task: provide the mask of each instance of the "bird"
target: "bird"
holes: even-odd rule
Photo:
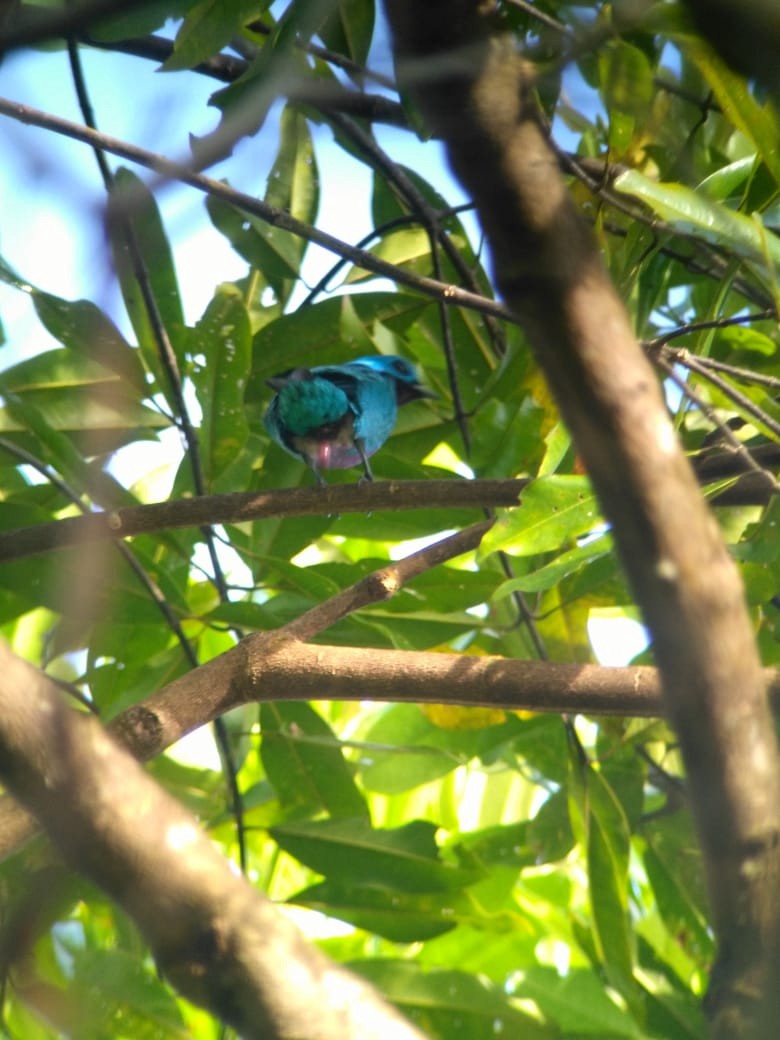
[[[339,364],[292,368],[268,379],[266,384],[276,392],[264,416],[264,425],[271,438],[289,453],[307,463],[319,484],[324,485],[321,469],[344,469],[362,465],[364,474],[361,480],[374,480],[368,459],[386,442],[396,424],[397,407],[415,399],[437,396],[419,382],[414,367],[405,359],[398,356],[377,355],[363,357]]]

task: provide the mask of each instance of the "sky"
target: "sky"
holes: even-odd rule
[[[84,296],[97,300],[118,322],[124,320],[104,244],[102,222],[104,195],[95,160],[87,146],[0,117],[0,190],[3,198],[15,200],[0,216],[0,255],[39,287],[67,298]],[[190,157],[189,134],[204,135],[216,126],[219,112],[207,106],[208,96],[222,84],[202,76],[155,72],[151,62],[130,56],[80,48],[99,129],[184,162]],[[188,320],[198,319],[218,282],[242,276],[246,268],[208,221],[201,193],[169,184],[157,195],[173,247]],[[355,243],[370,230],[369,202],[370,176],[367,166],[345,157],[327,129],[311,124],[322,182],[319,226],[339,237]],[[0,95],[81,123],[65,50],[53,52],[13,52],[0,65]],[[235,187],[261,197],[278,142],[273,111],[257,138],[239,143],[231,159],[207,171],[214,177],[228,176]],[[379,128],[378,138],[397,160],[414,166],[439,186],[454,203],[465,201],[464,194],[447,170],[440,147],[434,142],[423,145],[410,134],[391,128]],[[0,285],[0,306],[14,359],[36,348],[37,327],[25,316],[30,301]],[[310,247],[306,275],[312,283],[333,264],[333,257]],[[52,263],[41,266],[41,242]],[[123,95],[132,83],[132,104]],[[9,364],[8,352],[0,364]]]
[[[103,226],[104,193],[93,153],[84,145],[0,116],[0,196],[5,202],[0,213],[0,258],[38,287],[67,299],[93,299],[115,320],[124,333],[130,334],[106,248]],[[83,48],[81,54],[98,126],[116,137],[186,162],[189,156],[189,134],[203,135],[215,127],[219,113],[206,102],[218,83],[201,76],[155,72],[150,61]],[[220,282],[242,278],[247,268],[209,222],[200,192],[168,184],[156,194],[172,245],[187,321],[197,321]],[[345,157],[327,129],[312,125],[321,180],[320,227],[354,244],[370,230],[370,173],[362,163]],[[81,123],[65,50],[11,52],[0,64],[0,95]],[[0,370],[56,344],[39,323],[28,296],[0,283],[0,315],[7,343],[0,350]],[[229,162],[208,170],[212,177],[228,176],[233,186],[262,197],[278,143],[273,113],[258,136],[238,144]],[[398,161],[417,170],[455,204],[466,200],[448,170],[441,148],[434,142],[419,143],[413,134],[381,127],[377,135],[383,147]],[[598,656],[605,663],[623,664],[643,646],[644,633],[634,622],[618,626],[613,618],[594,618],[590,630]],[[122,456],[119,476],[129,484],[150,467],[150,450],[157,457],[160,451],[144,446]],[[311,285],[333,264],[333,256],[310,248],[304,274]],[[390,56],[381,33],[369,64],[378,71],[390,72]]]

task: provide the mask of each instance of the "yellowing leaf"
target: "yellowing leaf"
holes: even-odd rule
[[[434,703],[421,705],[422,711],[431,723],[443,729],[468,730],[485,728],[503,723],[507,714],[502,710],[485,707],[473,707]]]

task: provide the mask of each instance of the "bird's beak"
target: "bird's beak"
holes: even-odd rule
[[[438,399],[439,395],[426,387],[419,383],[409,384],[399,382],[396,383],[397,404],[401,405],[411,401],[425,398],[428,399]]]

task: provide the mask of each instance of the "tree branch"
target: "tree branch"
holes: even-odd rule
[[[379,482],[321,487],[283,489],[265,492],[242,492],[160,502],[64,519],[30,527],[0,532],[0,562],[77,545],[206,524],[230,524],[280,517],[419,509],[510,507],[516,505],[527,480],[454,480]]]
[[[748,1035],[732,1027],[744,1003],[747,1020],[756,1023],[763,999],[772,1003],[774,1020],[780,1012],[778,945],[780,862],[780,765],[759,660],[739,578],[670,425],[657,381],[634,336],[627,315],[602,266],[594,238],[569,197],[531,101],[531,79],[510,38],[493,35],[487,3],[387,1],[399,75],[437,132],[446,140],[452,165],[475,201],[492,250],[498,287],[517,315],[552,388],[613,529],[623,564],[649,627],[663,679],[666,709],[680,737],[705,861],[719,946],[719,964],[713,1002],[716,1038]]]
[[[422,1035],[365,983],[325,958],[270,902],[233,871],[195,821],[121,749],[92,717],[69,710],[50,681],[0,644],[0,777],[39,819],[67,861],[106,891],[135,920],[153,951],[158,967],[187,998],[208,1009],[246,1038],[261,1040],[367,1040],[388,1037],[422,1040]]]
[[[84,0],[61,9],[53,9],[44,5],[26,4],[13,5],[13,18],[7,17],[0,33],[0,53],[52,39],[60,39],[80,34],[100,20],[112,17],[150,4],[151,0]]]
[[[481,522],[384,567],[277,630],[253,634],[228,651],[172,682],[144,701],[122,712],[109,726],[115,738],[139,760],[151,759],[186,735],[245,702],[281,699],[324,699],[433,702],[574,714],[658,715],[661,705],[655,668],[603,668],[599,666],[511,660],[495,657],[466,658],[462,655],[304,645],[300,640],[311,638],[356,610],[388,598],[416,575],[477,546],[491,522]],[[0,799],[0,862],[36,833],[36,823],[8,797]],[[775,698],[780,697],[780,672],[766,670],[765,679]]]
[[[367,484],[282,489],[265,492],[242,492],[145,504],[64,519],[0,532],[0,562],[76,546],[206,524],[234,524],[280,517],[419,509],[496,508],[518,506],[528,479],[502,479],[456,480],[447,479],[431,481],[379,481]],[[739,478],[735,486],[718,493],[712,501],[724,505],[766,504],[768,497],[766,478],[751,482],[748,468],[732,452],[719,451],[693,460],[699,481],[705,484],[732,477]],[[780,466],[780,449],[773,444],[752,449],[752,454],[765,466]]]
[[[517,660],[495,657],[468,657],[457,654],[384,650],[307,644],[272,633],[256,633],[234,648],[190,672],[120,714],[109,726],[113,736],[138,759],[150,760],[183,737],[235,707],[253,700],[261,703],[276,700],[374,700],[380,702],[437,703],[561,714],[610,715],[625,717],[658,717],[663,710],[657,669],[645,666],[616,668],[596,665]],[[9,798],[0,798],[0,861],[8,857],[35,833],[36,823]],[[763,676],[776,708],[780,703],[780,669],[766,669]]]
[[[73,122],[0,97],[0,115],[4,115],[26,124],[38,126],[99,148],[156,172],[165,178],[185,183],[212,197],[218,198],[239,210],[314,243],[366,270],[418,291],[437,300],[442,300],[513,322],[513,314],[499,302],[446,283],[405,270],[366,251],[357,248],[313,226],[298,220],[287,212],[196,171],[185,163],[177,162]]]
[[[372,94],[344,87],[337,82],[328,81],[321,77],[299,75],[285,81],[285,93],[291,101],[310,106],[324,115],[342,113],[373,122],[380,122],[404,128],[408,125],[407,117],[400,103],[380,94]],[[92,47],[113,52],[119,52],[161,62],[166,61],[174,52],[173,41],[156,35],[106,42],[84,35],[81,41]],[[236,82],[246,71],[249,64],[246,60],[226,54],[217,54],[194,67],[191,71],[205,75],[224,83]],[[304,45],[305,50],[315,45]],[[376,78],[368,73],[367,78]]]

